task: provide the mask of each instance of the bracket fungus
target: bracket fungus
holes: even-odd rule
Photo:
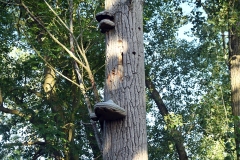
[[[99,27],[101,32],[104,33],[105,33],[114,28],[115,27],[115,23],[113,22],[114,18],[113,14],[107,11],[103,11],[97,14],[96,15],[96,19],[99,23]]]
[[[90,113],[90,118],[94,121],[98,121],[98,118],[95,113]]]
[[[111,100],[109,100],[105,102],[100,102],[96,104],[95,105],[94,107],[95,113],[99,120],[106,120],[111,121],[121,119],[125,117],[126,116],[126,112],[125,109],[124,109],[116,104]]]

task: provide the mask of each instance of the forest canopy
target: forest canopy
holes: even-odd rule
[[[103,0],[58,0],[54,1],[46,0],[41,1],[23,0],[0,0],[0,142],[0,159],[36,159],[40,158],[51,159],[102,159],[101,134],[101,124],[91,120],[90,115],[96,103],[104,100],[105,70],[105,35],[99,31],[96,14],[104,10],[105,4]],[[232,0],[207,0],[203,1],[177,0],[173,1],[167,0],[145,0],[143,6],[143,29],[145,64],[146,103],[147,121],[148,156],[150,160],[169,159],[236,159],[240,157],[239,140],[240,93],[240,86],[239,35],[239,2]],[[184,28],[187,24],[191,24],[191,29],[184,33],[189,39],[181,38],[178,34],[180,28]]]

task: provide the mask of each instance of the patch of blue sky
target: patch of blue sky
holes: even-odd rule
[[[191,28],[193,28],[193,24],[190,22],[187,23],[187,24],[179,28],[177,34],[177,38],[182,39],[186,39],[184,40],[191,41],[196,40],[196,36],[195,38],[192,34],[191,36]],[[183,15],[186,15],[187,16],[191,14],[191,13],[194,9],[199,11],[202,12],[202,16],[206,17],[207,19],[207,14],[205,12],[202,7],[196,8],[195,9],[195,5],[194,3],[186,2],[179,5],[182,7]]]

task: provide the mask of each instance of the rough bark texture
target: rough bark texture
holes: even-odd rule
[[[235,35],[232,35],[231,38],[231,46],[232,52],[230,52],[230,64],[231,82],[231,91],[232,111],[234,116],[240,116],[240,34],[239,36],[236,32],[236,30],[233,29],[233,33],[235,31]],[[236,139],[235,137],[237,155],[237,159],[240,160],[240,129],[239,131],[240,125],[240,121],[235,118],[235,129]]]
[[[234,23],[231,28],[229,30],[229,36],[230,34],[229,41],[229,64],[231,83],[231,98],[232,112],[234,117],[235,139],[236,147],[237,159],[240,160],[240,129],[239,131],[240,125],[240,121],[238,117],[240,116],[240,39],[239,24],[240,26],[239,18],[239,14],[238,17],[233,17],[238,19],[237,20],[235,25]],[[229,2],[231,9],[237,13],[238,13],[239,9],[240,3],[239,1],[232,1],[230,0]]]
[[[106,32],[106,71],[105,94],[105,100],[112,99],[117,104],[126,110],[127,114],[125,119],[114,121],[104,121],[103,138],[103,160],[148,160],[147,149],[146,120],[145,87],[144,60],[143,42],[142,5],[142,1],[138,0],[105,0],[105,8],[114,14],[115,29]]]
[[[153,84],[151,80],[146,78],[146,86],[148,89],[152,98],[155,102],[160,112],[160,113],[163,117],[169,114],[168,110],[166,106],[162,100],[162,99],[159,93],[156,89],[155,85]],[[177,150],[179,157],[180,160],[187,160],[188,158],[185,148],[184,143],[183,145],[184,139],[181,132],[176,129],[172,129],[171,135],[173,139],[173,141]]]

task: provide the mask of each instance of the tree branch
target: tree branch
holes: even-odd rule
[[[24,8],[35,21],[45,30],[52,39],[66,51],[73,59],[83,67],[87,69],[85,65],[69,50],[66,46],[59,41],[57,39],[44,25],[39,19],[35,16],[34,15],[29,9],[23,2],[22,0],[21,4]]]
[[[17,110],[10,109],[3,107],[3,99],[1,91],[1,88],[0,91],[0,111],[5,112],[3,113],[8,113],[20,116],[20,117],[24,117],[24,114]]]
[[[152,82],[150,78],[146,77],[145,78],[146,87],[147,87],[149,91],[151,96],[156,104],[160,112],[160,113],[163,117],[169,114],[168,110],[166,106],[162,100],[162,99],[153,82]],[[171,135],[174,141],[179,157],[180,160],[187,160],[188,158],[185,148],[183,144],[183,137],[181,133],[181,132],[174,128],[171,131]]]
[[[32,46],[34,50],[38,55],[48,66],[48,67],[52,69],[61,76],[70,82],[74,84],[79,87],[80,87],[80,85],[70,79],[57,70],[47,61],[43,58],[34,46]]]
[[[83,95],[88,108],[89,114],[90,115],[93,111],[91,107],[91,103],[87,95],[83,80],[81,74],[80,75],[80,70],[78,65],[75,60],[74,63],[74,68],[78,78],[78,82],[80,86],[80,89]],[[74,42],[73,44],[74,40],[76,44],[76,39],[74,38],[73,31],[73,1],[71,0],[70,3],[70,22],[69,26],[70,30],[69,30],[71,34],[70,35],[70,47],[73,54],[74,54],[75,50],[74,49]],[[97,143],[99,149],[102,153],[102,145],[99,132],[98,133],[97,127],[95,122],[91,120],[91,122],[90,120],[92,126]],[[87,64],[86,66],[89,70],[91,74],[91,72],[90,67],[89,67],[87,59],[85,59],[84,59],[86,64]],[[77,44],[79,50],[80,49],[78,45]],[[84,53],[84,55],[81,56],[84,56],[86,58]]]
[[[3,145],[5,147],[18,146],[22,146],[37,145],[44,145],[47,143],[45,142],[40,141],[36,141],[34,142],[19,142],[11,143],[7,143]]]
[[[19,111],[18,110],[14,110],[6,108],[2,106],[0,106],[0,111],[3,111],[1,112],[12,114],[17,115],[21,117],[24,117],[25,115]]]
[[[153,83],[150,79],[151,78],[146,77],[145,81],[146,85],[146,87],[147,87],[149,91],[151,96],[156,104],[160,112],[160,113],[163,117],[169,114],[167,108],[164,103],[159,93],[156,89],[155,85]]]

